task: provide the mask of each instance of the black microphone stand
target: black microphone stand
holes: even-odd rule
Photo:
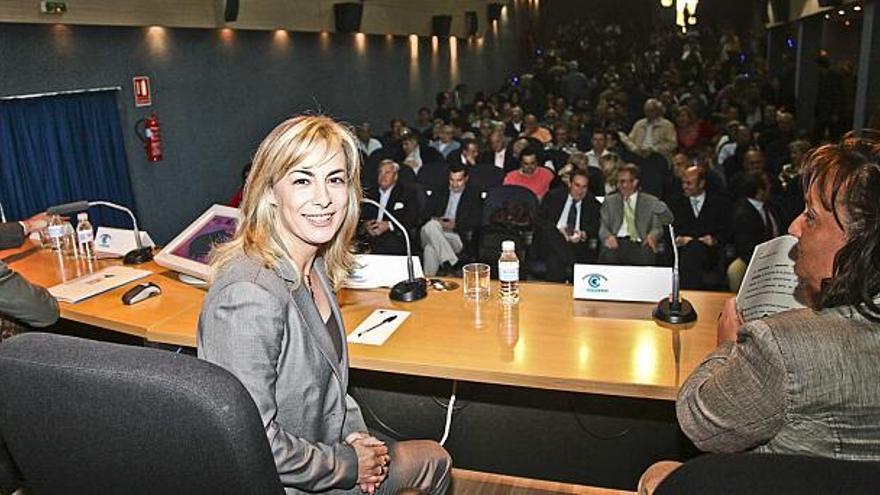
[[[659,301],[653,313],[653,318],[661,322],[674,325],[691,323],[697,320],[697,313],[690,302],[680,297],[679,255],[675,240],[674,228],[670,223],[669,232],[671,237],[674,256],[673,274],[672,283],[672,292],[670,296]]]
[[[408,277],[406,280],[399,282],[392,287],[389,294],[390,299],[403,302],[413,302],[427,297],[427,280],[424,278],[416,278],[414,272],[414,264],[411,249],[410,239],[406,228],[384,207],[379,203],[369,198],[362,198],[362,202],[375,206],[394,223],[395,226],[401,230],[405,238],[407,253],[407,267]]]

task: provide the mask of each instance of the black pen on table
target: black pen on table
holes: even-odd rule
[[[397,317],[397,315],[391,315],[380,322],[372,326],[357,333],[357,337],[359,338],[365,334],[380,327],[385,324],[394,321]]]

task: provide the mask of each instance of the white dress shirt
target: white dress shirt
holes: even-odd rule
[[[564,207],[558,220],[556,225],[558,229],[564,229],[568,227],[567,223],[570,210],[574,201],[571,195],[569,193]],[[581,214],[583,201],[579,201],[574,207],[576,208],[576,213],[575,230],[579,230],[581,223]]]
[[[376,219],[378,221],[383,221],[384,211],[388,209],[388,202],[392,191],[394,187],[393,185],[386,190],[379,189],[379,203],[383,208],[378,209],[378,213]],[[385,210],[381,209],[384,208]]]
[[[701,210],[705,202],[706,196],[705,190],[700,195],[691,197],[689,198],[691,203],[692,209],[694,213],[695,218],[699,216]]]
[[[503,169],[505,164],[506,154],[506,148],[501,148],[503,149],[494,153],[494,165],[498,168]]]

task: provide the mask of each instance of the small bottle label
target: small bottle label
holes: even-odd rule
[[[92,242],[94,238],[92,230],[88,230],[78,231],[77,235],[79,244],[90,242]]]
[[[63,224],[58,224],[56,225],[52,225],[47,227],[47,232],[50,237],[55,238],[59,238],[63,236],[65,232],[65,228]]]
[[[519,281],[519,263],[516,261],[499,261],[499,280],[503,282],[515,282]]]

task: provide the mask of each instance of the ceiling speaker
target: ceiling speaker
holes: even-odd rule
[[[358,2],[344,2],[342,3],[337,3],[333,5],[334,11],[336,32],[341,33],[352,33],[360,31],[363,9],[363,4]]]
[[[239,12],[239,0],[225,0],[224,13],[224,20],[227,22],[233,22],[237,21]]]
[[[476,11],[465,11],[465,30],[467,36],[474,36],[478,35],[479,29],[479,25],[478,16]]]
[[[442,36],[447,37],[450,35],[451,29],[452,15],[436,15],[432,17],[432,34],[435,36]]]

